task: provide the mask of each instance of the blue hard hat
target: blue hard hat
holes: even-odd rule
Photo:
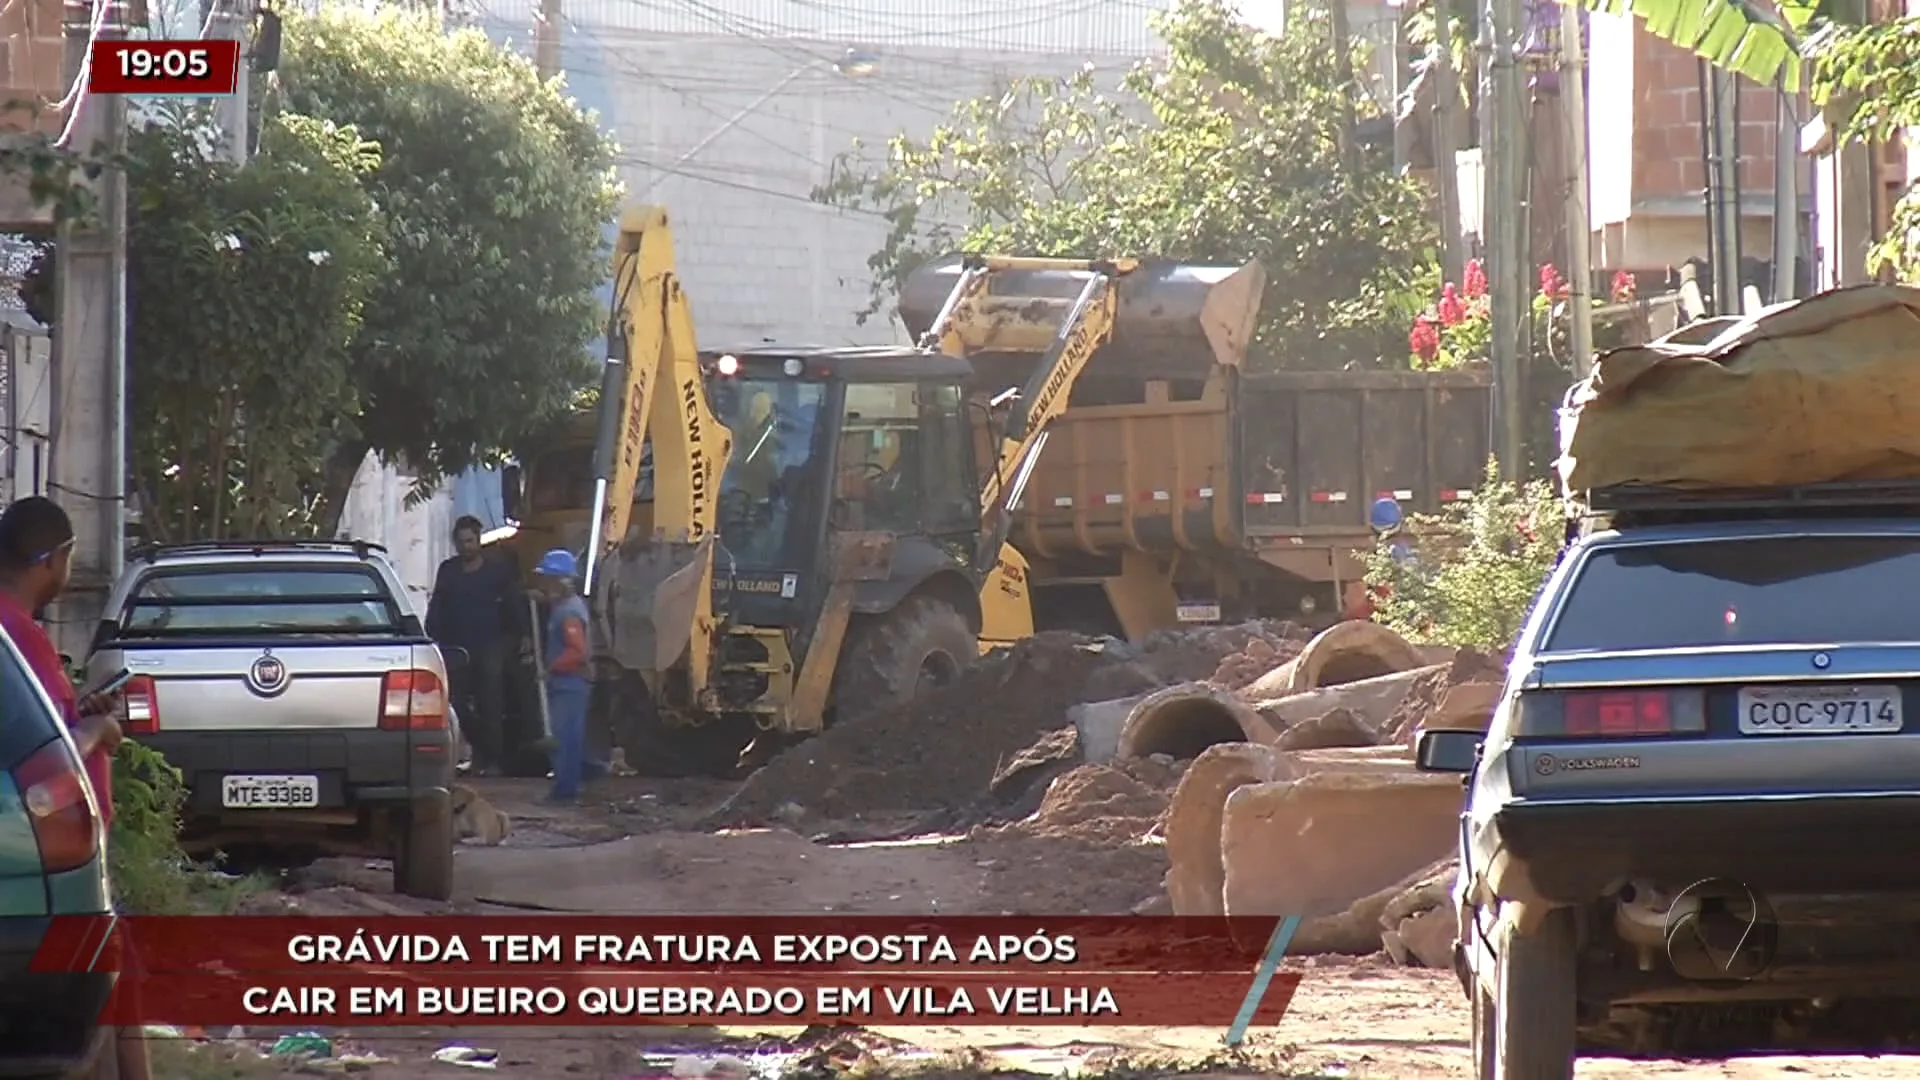
[[[534,570],[537,575],[550,577],[577,578],[577,563],[574,554],[562,547],[547,551]]]
[[[1378,531],[1389,531],[1397,528],[1403,523],[1404,515],[1399,503],[1393,497],[1383,496],[1375,500],[1370,508],[1369,520],[1371,527]]]

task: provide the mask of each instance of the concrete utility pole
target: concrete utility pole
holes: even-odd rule
[[[1799,127],[1792,98],[1782,90],[1777,93],[1777,105],[1772,240],[1773,280],[1771,302],[1778,303],[1794,298],[1797,290],[1800,241],[1800,180],[1802,173],[1802,159],[1798,153]]]
[[[1487,165],[1482,227],[1487,241],[1488,276],[1491,295],[1491,349],[1497,392],[1495,413],[1497,457],[1503,479],[1517,482],[1525,472],[1521,340],[1523,302],[1530,293],[1525,277],[1525,217],[1521,212],[1526,117],[1524,113],[1517,53],[1523,15],[1522,0],[1487,0],[1482,22],[1483,128],[1482,156]]]
[[[1462,233],[1456,138],[1460,99],[1452,53],[1453,31],[1450,0],[1434,0],[1433,11],[1436,44],[1432,58],[1435,96],[1433,135],[1433,148],[1437,171],[1439,212],[1441,216],[1441,252],[1444,280],[1458,282],[1464,279],[1466,252]]]
[[[1734,316],[1742,311],[1740,280],[1741,247],[1740,222],[1741,217],[1738,136],[1738,77],[1700,60],[1706,188],[1705,194],[1715,316]]]
[[[124,172],[108,165],[89,181],[98,202],[99,218],[61,224],[56,231],[55,289],[50,494],[69,511],[77,535],[70,589],[51,612],[56,644],[71,657],[82,657],[105,604],[105,593],[124,566],[127,477],[127,397],[126,196]],[[85,95],[73,107],[80,110],[69,146],[86,157],[115,160],[126,146],[126,97]],[[66,78],[78,79],[87,56],[92,7],[88,0],[68,0],[63,9]],[[125,36],[126,8],[115,0],[96,0],[112,4],[99,37],[110,40]]]
[[[1589,180],[1587,145],[1589,127],[1585,98],[1585,61],[1582,34],[1581,10],[1572,3],[1561,4],[1560,102],[1565,120],[1565,144],[1568,180],[1565,211],[1568,251],[1568,276],[1570,284],[1570,341],[1575,379],[1585,379],[1593,362],[1591,232],[1588,214]]]
[[[209,33],[214,39],[239,41],[241,56],[235,94],[217,100],[215,106],[226,136],[226,154],[235,164],[244,164],[250,155],[250,81],[249,32],[253,13],[248,0],[216,0]]]
[[[543,79],[549,79],[561,73],[561,34],[563,15],[562,0],[541,0],[535,26],[534,45],[534,58],[537,71]]]

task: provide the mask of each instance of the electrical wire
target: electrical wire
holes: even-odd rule
[[[77,129],[77,123],[88,96],[87,86],[90,80],[92,55],[104,29],[108,12],[113,0],[94,0],[94,9],[85,50],[74,82],[66,94],[53,108],[67,110],[67,118],[60,135],[53,145],[60,149],[66,149]]]

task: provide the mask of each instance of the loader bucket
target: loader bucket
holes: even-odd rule
[[[613,595],[617,631],[612,652],[622,667],[641,672],[662,672],[674,666],[685,653],[693,633],[701,591],[709,586],[712,545],[711,538],[694,545],[663,542],[632,545],[617,556],[616,589]]]
[[[1244,358],[1254,330],[1265,283],[1265,269],[1257,260],[1240,267],[1189,265],[1166,260],[1142,260],[1133,271],[1118,277],[1118,316],[1112,340],[1095,355],[1090,374],[1138,379],[1205,379],[1215,365],[1238,366]],[[1084,274],[1050,270],[1001,270],[992,275],[986,293],[969,317],[960,318],[958,327],[969,354],[1018,354],[1037,356],[1045,352],[1087,279]],[[904,280],[898,308],[903,322],[916,340],[931,327],[963,271],[963,256],[953,255],[923,265]]]

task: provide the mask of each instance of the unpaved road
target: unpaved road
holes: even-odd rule
[[[974,837],[827,846],[787,832],[703,833],[694,828],[730,791],[723,783],[613,780],[580,812],[535,809],[540,783],[484,781],[481,789],[515,820],[513,834],[500,848],[462,847],[457,860],[461,899],[447,906],[392,896],[382,866],[333,859],[291,877],[287,891],[254,898],[253,910],[345,915],[539,910],[621,913],[833,913],[1062,911],[1058,882],[1087,852],[1068,839]],[[1286,1020],[1249,1038],[1256,1068],[1214,1065],[1215,1075],[1286,1075],[1431,1080],[1469,1076],[1467,1008],[1454,980],[1444,973],[1395,967],[1383,959],[1322,957],[1289,962],[1305,977]],[[355,1072],[368,1080],[475,1076],[476,1070],[431,1062],[432,1051],[454,1043],[500,1051],[499,1075],[528,1080],[617,1080],[662,1075],[661,1054],[693,1052],[716,1036],[742,1051],[797,1034],[791,1030],[600,1029],[332,1031],[341,1052],[365,1050],[387,1060]],[[1221,1030],[1179,1028],[926,1028],[880,1028],[858,1036],[861,1049],[903,1061],[975,1047],[988,1055],[980,1064],[1040,1073],[1096,1072],[1104,1058],[1199,1063],[1220,1052]],[[1803,1080],[1808,1077],[1892,1080],[1920,1075],[1920,1057],[1780,1058],[1708,1063],[1589,1061],[1577,1073],[1592,1080]],[[237,1071],[203,1075],[311,1076],[313,1064],[263,1062]],[[274,1033],[257,1029],[226,1045],[226,1053],[248,1057]]]

